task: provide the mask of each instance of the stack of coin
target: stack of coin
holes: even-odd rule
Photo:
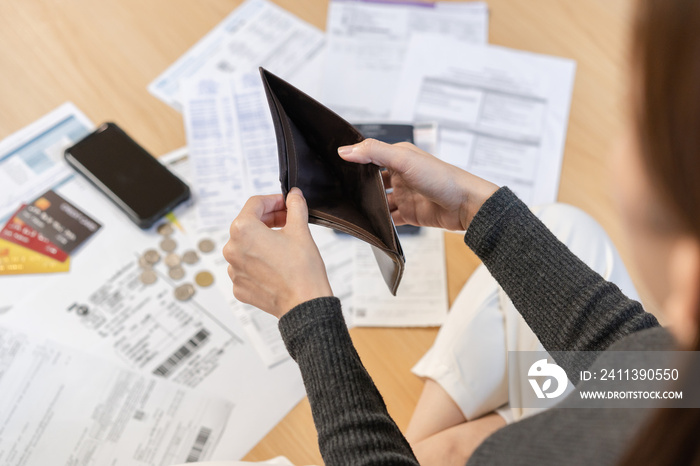
[[[171,236],[174,231],[172,226],[169,222],[165,222],[157,227],[157,231],[163,238],[160,243],[161,250],[168,254],[164,257],[164,262],[168,269],[168,274],[171,279],[176,280],[180,280],[185,277],[185,272],[181,265],[181,257],[174,252],[177,247],[177,243]]]
[[[149,285],[155,283],[157,280],[157,275],[153,269],[153,267],[160,259],[160,253],[154,249],[149,249],[143,253],[143,254],[139,259],[139,264],[142,270],[142,272],[139,277],[140,281],[145,285]]]

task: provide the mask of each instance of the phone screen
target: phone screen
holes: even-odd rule
[[[66,160],[103,191],[142,227],[147,227],[178,204],[189,197],[189,188],[115,124],[107,123],[66,151]]]

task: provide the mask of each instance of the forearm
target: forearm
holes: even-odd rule
[[[280,319],[280,330],[288,350],[300,367],[318,434],[320,451],[326,464],[418,464],[409,445],[388,413],[382,398],[364,367],[353,345],[343,319],[339,300],[335,298],[319,298],[304,303],[291,310]]]
[[[474,218],[465,236],[465,242],[477,254],[511,299],[518,310],[548,351],[590,351],[603,350],[624,336],[642,329],[659,325],[651,314],[646,313],[638,302],[629,299],[613,284],[605,280],[580,260],[548,230],[546,226],[507,188],[502,188],[486,201]]]

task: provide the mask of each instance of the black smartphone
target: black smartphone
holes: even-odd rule
[[[114,123],[109,122],[102,125],[95,131],[64,151],[66,161],[108,197],[135,223],[143,229],[150,228],[153,224],[179,204],[190,198],[190,188],[171,172]]]

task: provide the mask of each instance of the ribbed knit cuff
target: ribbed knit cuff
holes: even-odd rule
[[[335,297],[321,297],[299,304],[284,315],[279,322],[279,329],[286,347],[292,358],[296,360],[302,343],[314,333],[319,333],[323,334],[328,332],[319,332],[323,327],[340,328],[347,334],[347,330],[342,311],[340,300]]]
[[[528,209],[521,200],[507,187],[501,187],[489,198],[484,203],[473,219],[465,233],[464,240],[467,246],[470,247],[483,261],[483,256],[493,249],[494,245],[498,240],[499,236],[497,232],[502,230],[500,224],[503,219],[507,218],[510,210],[520,206]]]

